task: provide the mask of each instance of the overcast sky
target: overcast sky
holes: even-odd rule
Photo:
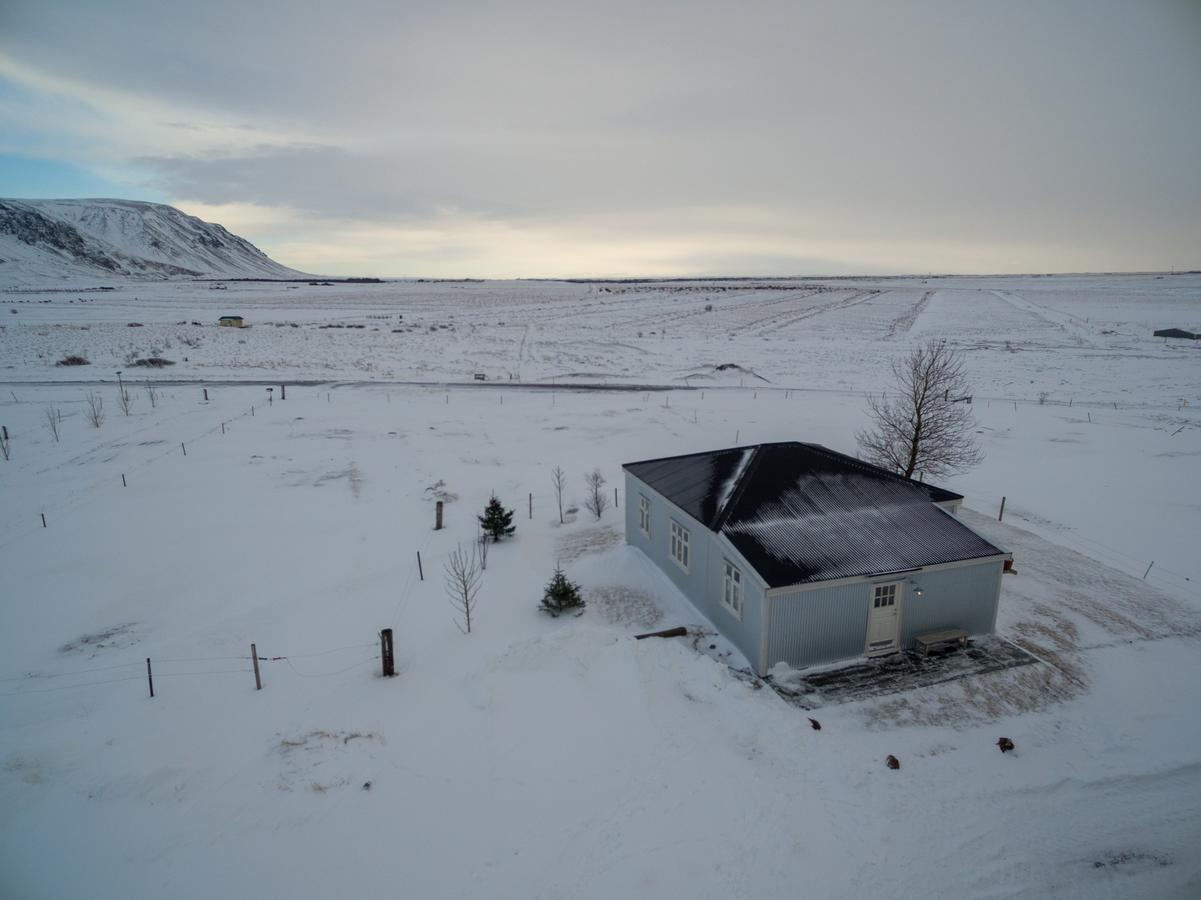
[[[869,3],[640,2],[266,2],[262,0],[0,0],[0,196],[114,196],[165,201],[243,234],[285,265],[328,274],[505,276],[1110,271],[1201,267],[1201,0]]]

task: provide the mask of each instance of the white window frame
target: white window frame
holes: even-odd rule
[[[672,559],[683,571],[688,572],[690,563],[690,536],[689,531],[677,522],[672,519],[669,537],[669,553]]]
[[[649,497],[639,494],[639,527],[646,537],[651,538],[651,503]]]
[[[894,582],[883,584],[878,584],[874,586],[873,597],[873,608],[878,608],[891,606],[895,606],[899,599],[899,583]]]
[[[723,586],[721,598],[722,605],[741,622],[744,602],[743,576],[741,570],[728,559],[723,559]]]

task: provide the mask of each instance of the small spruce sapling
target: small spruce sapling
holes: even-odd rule
[[[574,609],[582,611],[586,605],[585,601],[581,597],[579,585],[568,580],[560,567],[556,566],[555,573],[546,588],[540,605],[540,609],[552,616],[556,617],[565,612]]]
[[[483,532],[495,542],[515,533],[516,528],[512,523],[514,511],[505,509],[499,499],[493,493],[482,515],[478,519]]]

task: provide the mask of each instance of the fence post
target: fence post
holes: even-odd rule
[[[529,507],[528,518],[532,520],[532,492],[530,492],[528,496],[529,500]]]
[[[443,527],[443,501],[440,500],[436,502],[436,519],[435,530],[441,530]]]
[[[286,400],[286,385],[282,384],[280,385],[281,397],[281,401]]]
[[[126,477],[123,473],[122,476],[122,481],[123,487],[127,487]]]
[[[204,388],[203,391],[204,400],[207,402],[209,400],[207,388]]]
[[[48,527],[46,521],[46,517],[44,513],[41,513],[41,520],[44,528]]]
[[[383,677],[391,677],[395,676],[393,639],[393,630],[390,628],[386,628],[380,631],[381,647],[382,673]]]
[[[1154,560],[1152,560],[1144,573],[1143,580],[1147,580],[1146,579],[1151,569],[1154,564]]]
[[[146,659],[147,672],[148,678],[149,692],[150,698],[155,698],[150,657]]]
[[[1002,498],[998,519],[999,522],[1003,520],[1004,509],[1005,509],[1006,498],[1004,495]]]
[[[186,458],[186,448],[185,444],[181,441],[181,448],[183,452],[183,454]]]
[[[419,577],[421,581],[424,581],[423,569],[421,560],[420,551],[417,551],[417,562],[419,570]]]
[[[261,690],[262,686],[259,663],[257,652],[256,644],[252,642],[251,647],[251,655],[256,684],[256,690]]]

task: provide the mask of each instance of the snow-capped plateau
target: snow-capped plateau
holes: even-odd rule
[[[156,279],[210,277],[249,278],[296,278],[304,275],[272,260],[250,242],[215,223],[208,223],[165,204],[110,199],[42,200],[0,199],[0,286],[22,286],[100,278],[129,277]]]

